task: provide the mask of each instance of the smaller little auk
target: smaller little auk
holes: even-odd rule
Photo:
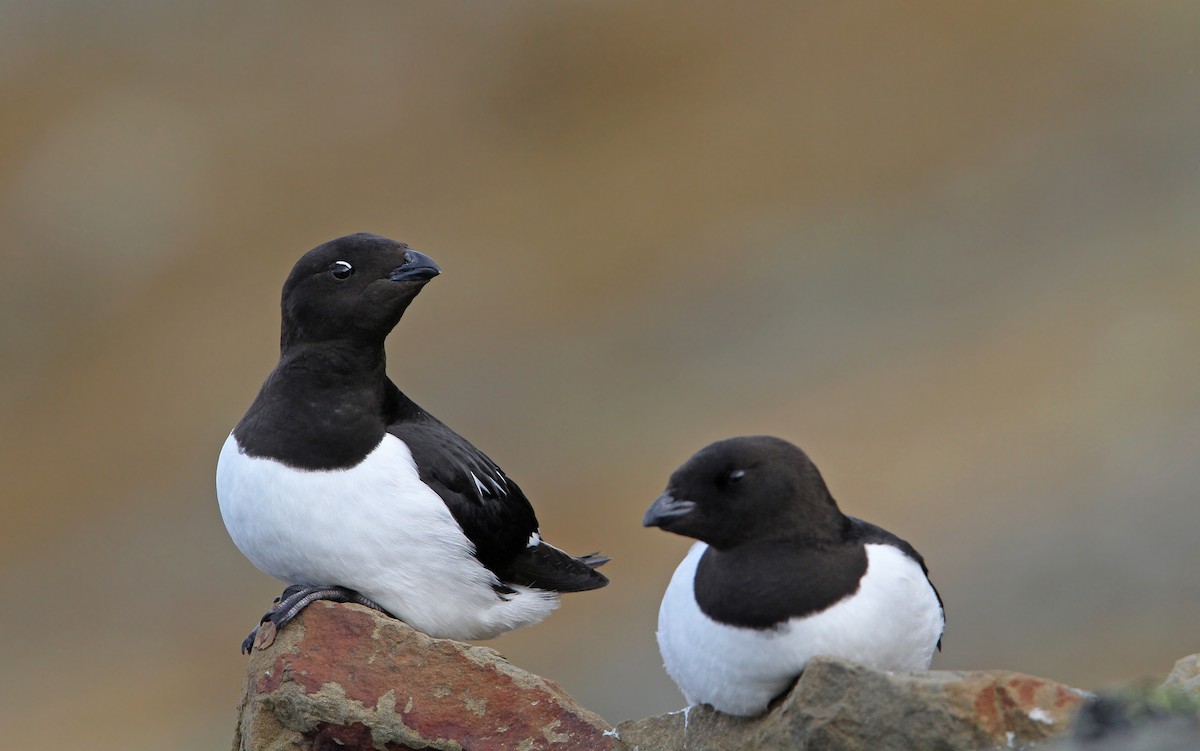
[[[608,579],[594,569],[608,559],[598,555],[573,557],[542,540],[534,510],[521,489],[490,458],[401,392],[386,375],[384,342],[421,289],[441,271],[435,261],[400,242],[362,232],[326,242],[300,257],[283,286],[280,360],[224,444],[217,464],[216,489],[222,518],[236,546],[257,568],[289,585],[243,644],[243,652],[268,641],[306,606],[317,599],[359,603],[389,614],[433,637],[484,640],[542,620],[557,606],[559,593],[603,588]],[[429,331],[412,331],[397,351],[407,358],[420,357]]]
[[[643,523],[697,540],[673,575],[660,606],[657,637],[665,668],[690,704],[705,703],[724,713],[745,716],[760,714],[791,687],[813,655],[827,655],[849,659],[879,670],[927,670],[935,650],[940,648],[945,616],[940,596],[930,582],[923,559],[909,543],[876,525],[842,514],[814,464],[801,449],[782,439],[765,436],[729,438],[706,446],[671,475],[665,492],[649,507]]]

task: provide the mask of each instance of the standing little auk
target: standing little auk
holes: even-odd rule
[[[727,439],[703,448],[671,475],[666,491],[648,509],[643,523],[697,540],[673,575],[660,606],[657,637],[666,670],[690,704],[705,703],[725,713],[747,716],[762,713],[776,697],[787,691],[814,655],[828,655],[849,659],[879,670],[927,670],[944,629],[944,613],[940,597],[928,578],[923,559],[910,544],[877,526],[841,513],[809,456],[791,443],[774,437],[758,436]]]
[[[236,546],[256,567],[289,585],[242,645],[250,651],[257,631],[263,643],[316,599],[356,602],[383,611],[434,637],[483,640],[542,620],[558,605],[558,593],[602,588],[608,580],[594,568],[608,560],[596,554],[575,558],[541,540],[535,513],[523,492],[492,460],[401,392],[386,375],[384,341],[418,293],[440,270],[433,260],[400,242],[363,232],[335,239],[310,250],[296,264],[283,286],[280,360],[222,447],[216,471],[217,496],[223,520]],[[405,352],[419,352],[427,332],[413,332]]]

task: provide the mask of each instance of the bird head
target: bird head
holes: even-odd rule
[[[728,549],[749,541],[793,537],[815,540],[832,539],[839,533],[843,518],[817,469],[805,453],[787,441],[769,436],[749,436],[718,441],[700,450],[671,475],[666,490],[647,510],[642,524],[703,541],[718,549]]]
[[[428,281],[442,272],[437,264],[427,256],[410,248],[407,244],[368,233],[358,233],[331,240],[309,251],[296,263],[283,287],[282,302],[283,324],[283,345],[342,340],[381,343],[400,320],[408,306]]]

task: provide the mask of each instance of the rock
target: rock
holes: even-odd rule
[[[943,751],[1036,748],[1040,751],[1193,751],[1200,749],[1200,654],[1179,660],[1165,684],[1137,686],[1097,697],[1052,681],[1007,671],[882,672],[834,658],[815,658],[792,690],[761,718],[741,718],[720,714],[705,705],[622,724],[614,732],[599,716],[576,703],[553,682],[518,669],[493,650],[426,636],[394,619],[356,605],[319,602],[310,606],[267,646],[253,650],[233,745],[234,751],[413,749],[523,751],[720,751],[806,749],[825,751]],[[1071,737],[1064,736],[1077,716]]]
[[[1084,698],[1083,692],[1055,682],[1018,673],[1002,671],[974,671],[880,672],[846,661],[823,657],[812,660],[794,689],[768,713],[758,718],[739,718],[721,714],[704,705],[662,716],[622,723],[616,735],[632,749],[663,751],[708,751],[814,749],[822,751],[1021,748],[1065,732],[1073,713]]]
[[[1195,751],[1200,748],[1200,655],[1193,655],[1178,661],[1165,682],[1158,686],[1147,684],[1129,686],[1095,696],[1086,701],[1077,714],[1070,738],[1046,747],[1046,751]]]
[[[1174,687],[1191,694],[1200,700],[1200,654],[1195,654],[1190,656],[1182,658],[1176,662],[1171,672],[1163,685]]]
[[[234,751],[255,751],[291,749],[375,749],[504,750],[619,751],[622,747],[600,716],[582,707],[553,682],[513,667],[495,650],[427,636],[396,620],[357,605],[319,602],[308,607],[265,648],[253,650],[233,745]]]

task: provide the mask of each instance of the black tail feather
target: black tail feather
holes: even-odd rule
[[[594,569],[596,569],[611,561],[610,557],[602,555],[599,551],[581,556],[576,559]]]
[[[546,543],[541,543],[532,547],[525,548],[505,569],[496,572],[499,578],[505,583],[558,592],[574,592],[598,589],[608,584],[609,580],[594,569],[611,560],[598,554],[592,554],[576,558]]]

